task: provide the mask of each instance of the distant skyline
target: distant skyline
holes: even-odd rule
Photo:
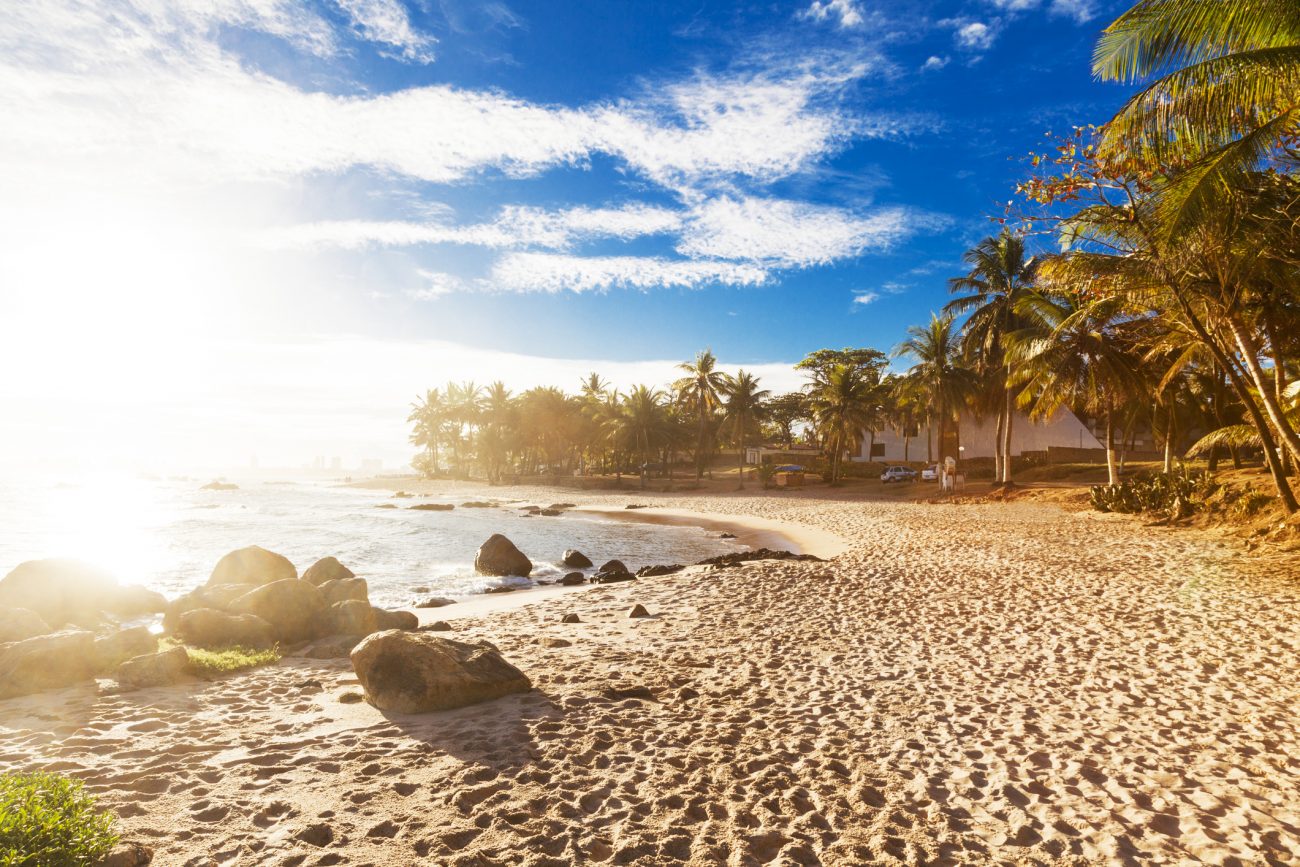
[[[789,366],[814,348],[865,345],[888,349],[945,302],[963,250],[988,233],[1045,133],[1107,119],[1131,90],[1090,80],[1089,57],[1098,31],[1128,4],[1086,0],[838,0],[730,5],[349,0],[113,0],[9,3],[0,22],[0,266],[3,380],[2,462],[12,465],[103,458],[125,466],[207,464],[302,464],[317,454],[383,458],[389,467],[409,456],[404,417],[414,393],[452,379],[576,387],[581,374],[596,369],[619,385],[670,380],[674,363],[710,346],[726,365],[755,370],[775,392],[799,384]]]

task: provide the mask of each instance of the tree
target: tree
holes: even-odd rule
[[[637,450],[641,459],[639,468],[641,488],[645,488],[647,469],[655,449],[667,431],[667,416],[664,392],[646,385],[635,385],[623,401],[622,424],[625,438]]]
[[[868,425],[876,385],[860,366],[842,363],[816,369],[809,387],[809,406],[818,426],[830,464],[830,481],[834,486],[840,483],[844,453],[857,445],[861,433]]]
[[[705,461],[713,416],[720,403],[720,390],[724,383],[724,374],[716,368],[716,358],[708,348],[697,354],[694,362],[683,362],[677,367],[688,374],[672,385],[680,400],[689,402],[697,415],[698,433],[696,449],[696,481],[703,478]]]
[[[774,427],[786,449],[793,447],[795,425],[807,419],[809,414],[807,399],[807,394],[792,392],[771,398],[766,404],[766,419]]]
[[[436,388],[426,390],[425,395],[416,399],[413,403],[407,420],[414,426],[409,442],[422,448],[423,453],[419,460],[422,471],[426,478],[433,478],[439,473],[437,452],[446,408],[441,392]]]
[[[835,366],[844,365],[856,368],[873,384],[879,382],[883,371],[889,362],[885,353],[873,348],[845,348],[841,350],[822,349],[812,352],[795,365],[795,369],[809,372],[812,376],[823,375]]]
[[[746,436],[762,417],[764,413],[763,401],[770,396],[770,391],[759,388],[759,380],[742,369],[734,376],[727,376],[722,383],[721,392],[725,396],[724,411],[724,420],[730,422],[734,441],[737,447],[738,453],[739,488],[744,489],[744,465]]]
[[[949,425],[956,423],[960,412],[975,389],[975,378],[972,372],[961,365],[957,331],[950,313],[942,316],[932,314],[930,322],[924,326],[913,326],[908,329],[909,338],[893,350],[896,357],[910,356],[916,360],[909,372],[915,383],[926,394],[926,406],[931,428],[937,428],[940,459],[957,456],[942,454]]]
[[[949,280],[950,291],[967,293],[944,306],[945,314],[970,313],[962,326],[963,352],[989,384],[990,390],[1000,396],[995,451],[996,481],[1001,484],[1012,484],[1012,432],[1014,416],[1013,397],[1009,367],[1002,343],[1005,335],[1020,326],[1014,309],[1022,295],[1032,284],[1036,260],[1027,256],[1023,237],[1005,230],[999,236],[986,238],[964,254],[963,259],[971,268],[967,275]]]

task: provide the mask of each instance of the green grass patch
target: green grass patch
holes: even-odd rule
[[[189,666],[191,673],[199,677],[211,678],[242,671],[274,663],[283,658],[278,647],[268,648],[254,648],[237,645],[215,648],[202,648],[182,644],[174,639],[164,639],[160,649],[167,649],[172,646],[184,646],[189,656]]]
[[[84,792],[81,781],[47,773],[18,773],[0,775],[0,867],[79,867],[96,864],[118,843],[118,836],[113,829],[115,815],[96,811],[94,797]]]

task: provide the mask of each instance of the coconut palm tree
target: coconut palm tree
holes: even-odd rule
[[[635,385],[623,400],[622,424],[625,438],[640,455],[640,485],[645,489],[647,469],[656,448],[667,431],[666,395],[663,391],[644,385]]]
[[[434,388],[426,391],[425,395],[416,399],[411,405],[411,409],[407,420],[414,426],[409,442],[422,448],[424,452],[419,460],[425,475],[431,478],[439,473],[437,452],[446,410],[446,404],[439,389]]]
[[[1271,160],[1295,160],[1294,139],[1300,131],[1300,4],[1292,0],[1140,0],[1105,30],[1094,51],[1093,72],[1101,80],[1147,82],[1103,128],[1102,151],[1119,162],[1133,158],[1150,166],[1178,168],[1177,176],[1159,195],[1170,235],[1212,208],[1223,191],[1234,186],[1247,171]]]
[[[1024,291],[1032,285],[1036,264],[1033,257],[1027,257],[1023,237],[1004,230],[999,236],[986,238],[964,254],[963,259],[972,268],[967,275],[949,280],[950,292],[965,294],[946,305],[944,311],[949,314],[970,313],[962,326],[963,351],[977,372],[984,376],[992,392],[1000,394],[995,451],[996,483],[1012,484],[1011,464],[1014,390],[1009,383],[1010,373],[1002,342],[1005,335],[1020,327],[1014,308]]]
[[[697,415],[698,433],[696,452],[696,480],[702,479],[704,474],[704,461],[708,451],[708,442],[712,428],[713,417],[720,404],[720,393],[725,380],[725,373],[716,369],[717,359],[708,348],[698,353],[694,361],[680,363],[677,368],[688,374],[671,385],[681,401],[689,402]]]
[[[809,408],[816,422],[829,460],[831,484],[838,485],[842,476],[843,454],[857,445],[861,434],[870,422],[876,384],[860,367],[841,363],[822,368],[814,372],[814,378],[809,387]]]
[[[725,399],[723,406],[724,421],[730,423],[734,440],[738,451],[739,488],[744,489],[744,467],[746,436],[764,415],[763,403],[770,395],[770,391],[759,388],[759,379],[741,369],[735,376],[725,376],[720,391]]]
[[[915,384],[925,392],[930,426],[936,430],[940,459],[957,456],[943,454],[944,442],[950,425],[957,422],[961,409],[965,407],[976,386],[976,379],[972,371],[962,365],[958,334],[951,314],[933,315],[926,326],[913,326],[908,329],[909,338],[894,349],[895,357],[909,356],[917,361],[908,372]]]

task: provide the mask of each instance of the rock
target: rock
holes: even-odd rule
[[[413,592],[418,593],[426,593],[430,592],[430,588],[426,586],[418,586],[413,588]]]
[[[352,579],[356,577],[352,571],[343,565],[334,557],[328,556],[318,560],[302,574],[302,579],[318,586],[330,581]]]
[[[177,631],[181,615],[188,611],[204,608],[224,611],[231,602],[256,588],[254,584],[223,584],[221,585],[199,587],[169,603],[164,613],[163,622],[164,631],[172,635]]]
[[[582,622],[576,613],[566,613],[561,619],[561,623],[569,624]]]
[[[542,509],[537,512],[538,515],[548,517],[552,517],[559,516],[563,514],[562,510],[552,509]]]
[[[51,632],[49,625],[35,612],[29,609],[15,607],[13,608],[0,608],[0,644],[20,641],[33,637]]]
[[[225,491],[238,490],[238,485],[233,483],[227,483],[219,481],[213,481],[204,485],[200,486],[200,490]]]
[[[559,503],[553,503],[547,508],[554,510],[562,510],[576,508],[576,504],[572,503],[563,502]]]
[[[494,534],[479,548],[475,558],[475,569],[480,574],[495,576],[528,576],[532,570],[532,563],[509,539],[500,534]]]
[[[485,644],[471,644],[438,637],[427,632],[384,631],[371,635],[353,650],[351,657],[354,669],[371,703],[381,710],[403,713],[419,713],[461,707],[532,689],[531,682],[522,672],[504,660],[495,649]]]
[[[89,631],[71,630],[42,635],[0,646],[0,699],[63,687],[90,679],[93,674],[93,659],[94,635]]]
[[[496,503],[483,501],[471,501],[460,504],[462,508],[477,508],[482,509],[495,507]]]
[[[691,700],[699,697],[700,693],[692,687],[684,686],[679,691],[677,695],[679,700]]]
[[[455,600],[442,597],[433,597],[418,603],[413,607],[420,608],[434,608],[443,607],[447,605],[455,604]]]
[[[136,688],[142,688],[176,684],[188,675],[189,656],[185,648],[178,646],[161,652],[150,653],[134,657],[122,663],[118,668],[116,678],[122,685]]]
[[[761,548],[756,550],[737,552],[721,555],[699,561],[698,565],[709,565],[723,567],[728,567],[755,560],[786,560],[820,562],[825,562],[822,558],[807,554],[796,554],[787,550],[778,551],[765,548]]]
[[[395,504],[389,503],[382,503],[377,505],[373,508],[382,509],[396,509],[399,507]]]
[[[132,841],[117,844],[109,853],[96,863],[95,867],[142,867],[151,863],[154,853],[152,848],[142,843]]]
[[[146,626],[138,626],[119,631],[110,635],[95,639],[93,649],[94,657],[94,667],[96,672],[106,672],[116,667],[125,660],[135,657],[156,652],[158,648],[158,639]]]
[[[602,573],[628,573],[629,571],[625,565],[621,560],[614,559],[603,564],[598,571]]]
[[[253,647],[265,647],[274,643],[273,630],[270,623],[260,617],[249,614],[238,615],[208,608],[200,608],[184,612],[180,615],[175,633],[185,641],[200,647],[222,647],[234,645]]]
[[[328,824],[322,823],[318,823],[308,826],[299,832],[295,837],[300,841],[319,848],[329,845],[334,840],[334,832]]]
[[[315,586],[305,581],[294,578],[275,581],[253,590],[230,603],[228,609],[231,613],[256,615],[271,625],[274,637],[285,644],[313,639],[325,633],[324,617],[327,607],[323,597]]]
[[[390,611],[376,607],[372,609],[376,618],[376,625],[378,630],[416,630],[419,626],[418,617],[411,611]]]
[[[486,594],[497,594],[513,592],[519,588],[511,586],[495,586],[487,588],[484,592]]]
[[[595,575],[590,578],[591,583],[600,584],[614,583],[628,581],[636,580],[636,576],[628,572],[624,571],[622,572],[601,572]]]
[[[572,642],[566,639],[555,637],[540,637],[537,642],[542,646],[550,648],[563,648],[572,646]]]
[[[564,552],[561,562],[562,565],[573,569],[579,569],[590,568],[594,565],[592,561],[581,552],[574,549],[569,549]]]
[[[737,537],[734,533],[724,532],[717,537],[720,539],[736,539]]]
[[[329,580],[317,586],[327,605],[331,605],[347,600],[356,600],[368,603],[368,585],[364,578],[352,578]]]
[[[686,566],[679,564],[671,565],[656,565],[643,567],[637,571],[636,577],[656,577],[676,573],[684,570]]]
[[[628,618],[646,618],[651,616],[642,604],[637,604],[628,614]]]
[[[563,576],[558,583],[563,586],[574,586],[586,583],[586,577],[580,572],[571,572]]]
[[[378,630],[378,623],[375,613],[376,609],[367,602],[355,599],[348,599],[333,604],[329,609],[328,616],[331,632],[342,635],[355,636],[366,636]]]
[[[278,581],[298,578],[296,567],[285,557],[257,546],[250,546],[227,553],[217,563],[207,582],[208,586],[222,584],[245,584],[264,585]]]
[[[447,621],[436,621],[422,628],[422,631],[437,632],[451,631],[452,627]]]
[[[626,511],[627,510],[642,509],[648,507],[644,504],[629,504],[625,506]]]
[[[0,580],[0,609],[21,608],[34,612],[52,628],[69,622],[90,625],[102,622],[102,612],[109,611],[127,616],[164,610],[165,600],[159,595],[138,587],[122,588],[110,573],[84,562],[63,557],[22,562]]]
[[[392,495],[393,498],[410,498],[414,496],[412,493],[409,493],[402,490],[399,490]]]
[[[348,657],[362,637],[353,635],[336,635],[326,637],[311,643],[291,654],[291,656],[314,659],[332,659]]]
[[[453,504],[430,503],[422,503],[407,508],[411,510],[426,511],[450,511],[455,508]]]

